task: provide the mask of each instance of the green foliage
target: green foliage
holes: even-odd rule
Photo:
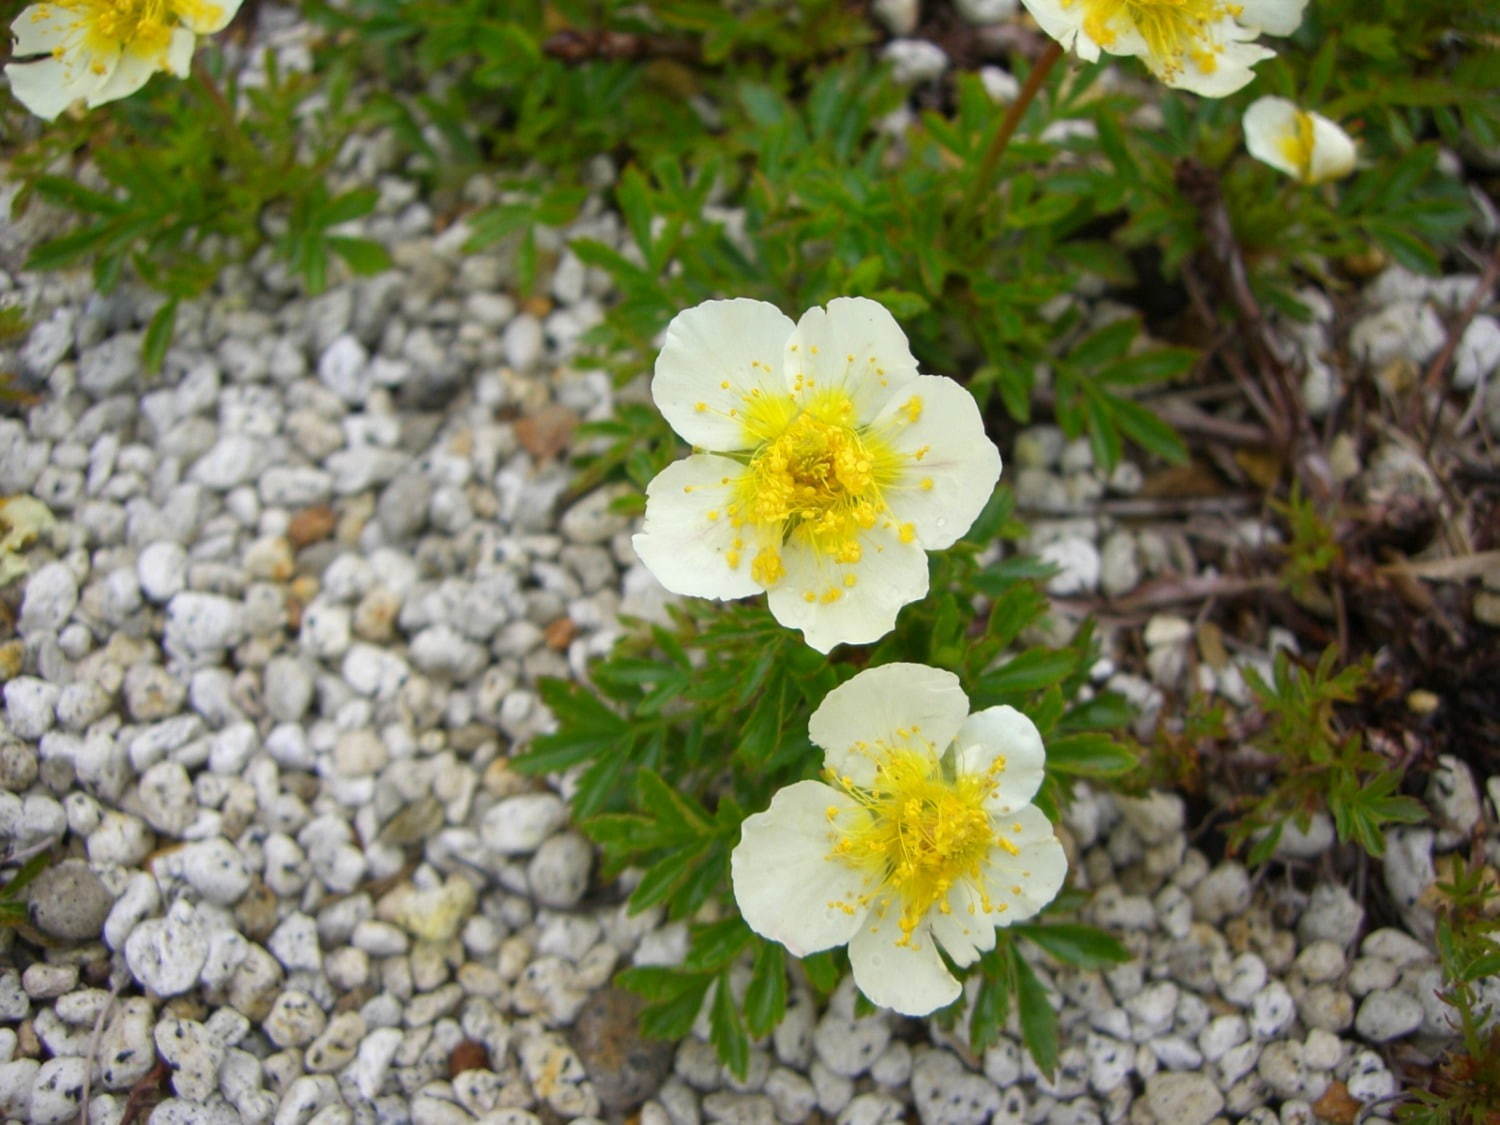
[[[1275,775],[1249,803],[1230,832],[1231,845],[1237,848],[1254,838],[1247,861],[1256,865],[1271,856],[1288,820],[1307,830],[1312,812],[1325,808],[1332,814],[1339,839],[1356,844],[1373,857],[1383,854],[1383,825],[1419,821],[1425,813],[1419,801],[1397,793],[1402,777],[1386,759],[1366,748],[1359,730],[1348,730],[1338,717],[1337,706],[1355,700],[1368,679],[1368,665],[1355,663],[1335,672],[1338,651],[1330,646],[1311,671],[1293,663],[1283,648],[1277,652],[1270,684],[1249,667],[1244,673],[1267,724],[1251,746],[1275,759]]]
[[[1271,507],[1286,523],[1290,537],[1284,549],[1284,558],[1279,577],[1283,586],[1295,597],[1305,597],[1319,587],[1319,581],[1342,557],[1335,529],[1316,505],[1303,494],[1299,485],[1294,485],[1286,502],[1272,501]]]
[[[1439,1064],[1428,1088],[1412,1090],[1411,1099],[1401,1104],[1397,1118],[1406,1125],[1486,1125],[1500,1115],[1500,1013],[1483,1003],[1481,988],[1484,979],[1500,977],[1500,891],[1493,867],[1466,864],[1461,856],[1454,856],[1450,876],[1437,884],[1442,897],[1438,912],[1437,947],[1447,988],[1442,997],[1454,1008],[1461,1047]]]
[[[366,215],[377,201],[373,188],[331,193],[326,184],[334,155],[352,119],[345,105],[346,85],[337,75],[282,74],[268,51],[264,87],[240,89],[232,80],[223,86],[201,66],[189,82],[154,82],[140,95],[99,109],[79,120],[61,119],[15,157],[13,171],[23,186],[14,203],[17,212],[40,200],[72,216],[67,231],[34,247],[25,267],[41,271],[90,264],[97,288],[106,292],[130,275],[166,297],[147,329],[144,349],[148,367],[157,368],[169,343],[179,303],[207,292],[227,264],[244,261],[266,243],[312,293],[328,284],[330,257],[339,257],[353,273],[376,273],[389,265],[385,248],[371,240],[335,233],[339,225]],[[91,163],[99,185],[85,186],[74,169]],[[327,101],[322,110],[308,112],[314,98]],[[52,171],[67,165],[69,175]]]

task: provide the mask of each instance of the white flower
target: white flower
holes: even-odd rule
[[[1213,97],[1228,95],[1246,85],[1253,77],[1251,67],[1276,53],[1252,42],[1260,32],[1284,37],[1298,27],[1307,0],[1022,0],[1043,30],[1085,61],[1095,61],[1101,53],[1141,57],[1152,73],[1166,84]]]
[[[4,67],[14,95],[32,112],[50,121],[79,98],[91,107],[135,93],[159,69],[181,77],[187,75],[196,35],[218,31],[228,24],[242,0],[68,0],[51,0],[26,7],[10,25],[15,38],[14,55],[22,61]]]
[[[1247,148],[1252,156],[1309,186],[1348,176],[1355,166],[1356,152],[1355,143],[1339,125],[1319,114],[1302,110],[1286,99],[1266,95],[1251,104],[1244,115],[1243,122]]]
[[[731,862],[734,895],[750,928],[801,956],[847,942],[855,983],[873,1002],[909,1015],[923,1015],[955,1000],[961,988],[944,964],[937,946],[958,966],[967,966],[995,944],[995,927],[1031,917],[1056,895],[1066,872],[1065,854],[1046,816],[1029,802],[1043,779],[1044,750],[1032,721],[1008,705],[968,715],[968,700],[954,674],[922,665],[896,663],[863,671],[827,695],[809,722],[810,739],[825,750],[825,782],[801,781],[777,792],[768,810],[745,819]]]
[[[837,643],[869,643],[891,630],[900,607],[925,595],[928,583],[926,550],[948,547],[968,529],[990,496],[1001,467],[972,395],[949,378],[919,374],[904,335],[887,310],[869,299],[843,298],[806,312],[796,326],[772,305],[749,299],[705,302],[674,317],[655,368],[651,394],[672,428],[700,451],[668,467],[648,486],[644,527],[632,540],[637,554],[665,587],[680,594],[729,600],[767,590],[769,608],[779,623],[802,630],[808,644],[824,653]]]

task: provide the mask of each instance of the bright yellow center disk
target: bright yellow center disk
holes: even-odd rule
[[[829,778],[859,804],[858,810],[828,809],[834,828],[833,857],[873,876],[880,888],[857,903],[837,904],[851,912],[874,901],[900,903],[901,944],[908,944],[916,927],[932,908],[949,914],[948,894],[956,884],[967,881],[984,912],[993,912],[981,875],[985,859],[996,846],[1014,853],[1014,846],[997,834],[985,806],[1005,765],[999,756],[986,773],[947,777],[931,744],[890,746],[882,744],[872,748],[878,771],[869,789],[854,786],[848,778]]]
[[[1239,15],[1240,7],[1222,0],[1069,0],[1082,3],[1085,10],[1082,30],[1095,42],[1107,49],[1115,43],[1122,28],[1133,25],[1145,42],[1155,64],[1169,76],[1181,72],[1184,59],[1192,58],[1204,72],[1213,72],[1221,45],[1213,38],[1212,27],[1224,18]]]
[[[752,577],[766,587],[773,585],[785,574],[779,551],[787,542],[797,542],[838,563],[856,564],[861,556],[859,534],[873,527],[888,508],[881,492],[897,477],[898,455],[874,433],[853,424],[854,404],[844,391],[826,391],[799,403],[791,395],[771,396],[756,392],[748,398],[742,421],[754,448],[744,474],[736,483],[728,514],[735,528],[745,528],[759,548],[751,563]]]

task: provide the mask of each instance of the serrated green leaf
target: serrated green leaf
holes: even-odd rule
[[[755,954],[752,975],[745,994],[745,1019],[749,1032],[757,1038],[769,1035],[781,1021],[785,1012],[787,988],[784,948],[773,942],[759,940]]]
[[[829,950],[817,953],[801,958],[801,963],[808,980],[817,991],[824,994],[831,993],[838,985],[841,975],[841,970],[834,951]]]
[[[640,1025],[643,1034],[651,1038],[672,1041],[682,1040],[690,1033],[702,1007],[704,997],[714,978],[707,973],[684,978],[691,983],[682,991],[666,1000],[648,1006],[641,1014]]]
[[[751,939],[751,932],[740,917],[734,917],[693,927],[689,952],[683,963],[684,969],[691,971],[706,971],[719,969],[735,957]]]
[[[1084,732],[1051,739],[1046,746],[1048,769],[1056,773],[1087,778],[1109,778],[1120,777],[1134,769],[1138,763],[1136,755],[1130,748],[1105,734]]]
[[[173,337],[179,302],[175,297],[162,304],[151,317],[142,343],[142,362],[146,371],[153,374],[159,372]]]
[[[722,1062],[739,1078],[743,1079],[748,1072],[749,1060],[749,1041],[742,1018],[734,1001],[727,971],[719,976],[714,999],[710,1011],[710,1038]]]
[[[340,236],[327,236],[326,243],[350,268],[356,275],[365,276],[376,274],[390,268],[392,263],[391,255],[382,244],[367,238]]]
[[[1060,1047],[1057,1016],[1051,1005],[1045,989],[1029,964],[1012,948],[1012,960],[1016,977],[1018,1013],[1024,1042],[1039,1071],[1051,1079],[1055,1077]]]
[[[1035,648],[1024,651],[997,668],[984,674],[980,679],[978,687],[987,695],[1007,695],[1036,691],[1061,681],[1072,671],[1078,658],[1072,651]]]
[[[1069,965],[1084,969],[1100,969],[1131,960],[1131,954],[1119,941],[1107,933],[1092,926],[1066,923],[1029,923],[1011,926],[1012,933],[1031,941],[1057,960]]]
[[[358,188],[341,194],[329,200],[318,212],[319,226],[331,227],[369,214],[374,208],[379,198],[379,192],[372,188]]]

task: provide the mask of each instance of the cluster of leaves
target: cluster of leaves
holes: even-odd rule
[[[1250,745],[1273,760],[1274,776],[1258,795],[1248,799],[1229,835],[1236,849],[1253,840],[1246,860],[1255,865],[1273,855],[1287,822],[1306,832],[1313,812],[1325,809],[1331,814],[1340,840],[1355,843],[1373,857],[1383,854],[1385,824],[1418,822],[1426,815],[1420,801],[1397,793],[1403,776],[1384,758],[1366,747],[1361,733],[1339,715],[1338,706],[1356,700],[1369,678],[1368,664],[1352,664],[1337,670],[1337,648],[1329,647],[1310,670],[1299,665],[1283,649],[1277,650],[1269,683],[1252,668],[1245,668],[1245,677],[1266,724]]]
[[[377,273],[390,263],[385,249],[373,240],[336,233],[339,225],[364,216],[374,207],[378,194],[368,187],[335,194],[327,188],[331,164],[354,118],[346,107],[347,81],[336,74],[282,73],[268,51],[264,86],[242,88],[231,76],[215,77],[203,63],[185,83],[158,81],[134,97],[103,107],[80,119],[60,118],[15,154],[11,170],[22,185],[14,204],[16,214],[38,199],[72,215],[68,230],[37,245],[24,264],[39,271],[89,263],[98,289],[106,293],[128,276],[145,283],[166,297],[148,327],[144,347],[148,367],[158,367],[171,338],[179,303],[207,292],[227,265],[245,261],[265,244],[314,294],[327,286],[331,257],[341,259],[354,273]],[[76,173],[87,161],[100,182],[86,187]]]
[[[1442,997],[1456,1011],[1460,1048],[1439,1064],[1428,1088],[1414,1090],[1397,1115],[1404,1125],[1486,1125],[1500,1118],[1500,1011],[1483,1002],[1484,980],[1500,979],[1500,928],[1495,920],[1500,910],[1500,892],[1493,867],[1467,864],[1456,855],[1449,879],[1437,885],[1442,896],[1437,927],[1437,948],[1447,988]]]
[[[726,1063],[743,1072],[749,1037],[765,1036],[783,1017],[787,991],[785,952],[752,934],[738,918],[728,893],[728,859],[746,815],[763,809],[777,789],[814,774],[822,755],[808,740],[808,717],[832,688],[858,671],[856,663],[829,661],[775,622],[759,603],[722,607],[694,603],[676,612],[671,625],[639,626],[591,671],[593,687],[550,680],[542,692],[559,725],[513,763],[534,774],[576,769],[573,805],[582,827],[601,847],[607,877],[638,868],[630,909],[663,908],[671,918],[716,919],[693,926],[690,951],[682,966],[632,969],[621,980],[648,1000],[642,1026],[666,1038],[687,1033],[710,991],[711,1036]],[[1009,494],[1001,490],[965,541],[933,560],[933,594],[903,611],[894,632],[859,658],[873,665],[905,660],[947,667],[959,674],[975,710],[1009,702],[1034,719],[1048,746],[1048,776],[1036,802],[1055,817],[1073,778],[1115,779],[1133,767],[1135,755],[1110,734],[1129,719],[1124,701],[1112,695],[1079,698],[1095,654],[1088,626],[1060,647],[1017,644],[1047,609],[1037,581],[1049,572],[1024,556],[982,566],[981,549],[999,536],[1016,537]],[[1038,980],[1009,937],[975,969],[984,977],[970,1032],[978,1048],[993,1040],[1015,995],[1026,1041],[1040,1065],[1049,1069],[1056,1057],[1056,1026]],[[1093,967],[1125,957],[1117,942],[1086,927],[1043,920],[1009,932],[1066,963]],[[841,951],[803,959],[812,984],[825,990],[837,983],[845,964]]]

